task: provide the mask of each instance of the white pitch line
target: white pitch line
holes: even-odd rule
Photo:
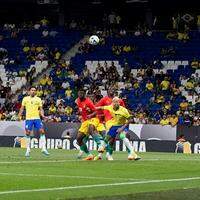
[[[38,163],[56,163],[73,162],[86,162],[88,161],[80,160],[76,159],[78,160],[73,159],[75,160],[33,160],[25,161],[27,160],[21,161],[0,161],[0,164],[27,164],[31,163],[29,164]],[[138,162],[151,161],[200,161],[200,159],[196,158],[198,159],[191,159],[193,158],[185,159],[172,159],[174,158],[170,159],[171,158],[167,159],[151,158],[145,158]],[[125,161],[130,162],[132,161],[128,161],[125,159],[117,159],[113,161]],[[93,162],[94,161],[90,161],[88,162]],[[101,161],[96,161],[99,162]]]
[[[7,194],[21,193],[38,192],[42,192],[60,190],[64,190],[81,189],[88,188],[105,187],[121,186],[128,185],[136,185],[140,184],[155,183],[172,182],[190,181],[191,180],[200,180],[200,177],[190,177],[188,178],[170,179],[152,180],[141,181],[129,182],[114,183],[102,184],[87,185],[73,186],[60,187],[54,188],[50,188],[34,189],[16,190],[6,191],[2,191],[1,190],[0,195]]]
[[[45,177],[62,178],[69,178],[86,179],[92,179],[109,180],[122,180],[126,181],[141,180],[141,179],[127,178],[122,178],[118,177],[120,178],[104,177],[100,177],[96,176],[98,177],[88,176],[77,176],[63,175],[59,175],[43,174],[31,174],[15,173],[8,173],[0,172],[0,175],[7,176],[15,176],[32,177]],[[146,180],[144,179],[142,179],[142,180]]]
[[[35,163],[54,163],[61,162],[59,163],[66,162],[77,162],[82,160],[31,160],[29,161],[1,161],[0,164],[27,164],[32,163],[30,164]]]

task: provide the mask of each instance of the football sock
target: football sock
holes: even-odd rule
[[[132,152],[133,151],[133,147],[132,147],[128,138],[124,138],[123,141],[128,150],[128,152]]]
[[[113,147],[108,143],[106,146],[106,152],[108,152],[111,156],[113,153]]]
[[[128,154],[131,154],[129,153],[133,154],[134,157],[138,156],[137,155],[134,150],[128,138],[124,138],[123,141],[125,145],[127,148]]]
[[[30,145],[31,139],[29,135],[26,136],[26,137],[27,151],[30,152]]]
[[[86,144],[84,144],[80,146],[80,150],[81,150],[87,154],[88,156],[90,153],[88,149]]]
[[[41,134],[40,137],[41,147],[42,151],[46,151],[46,139],[45,134]]]
[[[94,140],[97,144],[97,146],[100,146],[104,144],[104,143],[103,139],[101,135],[97,133],[94,133],[92,136]]]

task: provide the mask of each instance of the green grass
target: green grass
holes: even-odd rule
[[[17,199],[44,200],[48,199],[52,200],[71,199],[104,199],[108,200],[127,199],[138,199],[144,200],[151,199],[155,200],[174,199],[200,199],[200,160],[199,155],[191,155],[160,153],[141,153],[142,160],[138,161],[128,161],[126,152],[114,152],[114,161],[84,161],[76,160],[77,151],[55,150],[50,150],[51,155],[48,157],[43,156],[38,149],[33,149],[31,153],[31,157],[27,159],[24,156],[25,150],[17,148],[0,148],[0,199],[8,200],[9,199]],[[199,177],[199,178],[187,180],[185,179],[194,177]],[[24,192],[19,190],[26,190],[29,192]],[[44,191],[38,191],[39,189],[44,189]],[[8,194],[9,191],[15,191]],[[2,192],[6,192],[4,195]],[[32,191],[36,189],[37,191]]]

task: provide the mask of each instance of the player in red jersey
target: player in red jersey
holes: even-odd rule
[[[106,106],[107,106],[112,104],[113,97],[114,99],[115,93],[114,91],[111,87],[107,92],[108,95],[104,97],[101,99],[100,100],[100,101],[95,104],[95,107]],[[107,122],[113,118],[110,112],[111,111],[105,110],[97,110],[97,114],[99,119],[100,119],[101,122]],[[125,106],[125,104],[123,100],[121,99],[119,100],[120,106],[126,107]]]
[[[87,155],[88,156],[84,159],[87,160],[93,160],[93,156],[94,157],[89,151],[86,145],[84,138],[87,137],[89,136],[87,135],[91,135],[99,148],[98,149],[99,152],[103,152],[104,150],[103,141],[101,136],[97,131],[98,127],[100,124],[99,120],[96,116],[96,111],[95,107],[93,103],[90,99],[85,96],[85,92],[84,90],[80,90],[78,93],[78,98],[76,101],[76,103],[78,107],[81,118],[82,123],[77,136],[77,142],[80,147],[81,151],[85,152]]]
[[[100,119],[105,121],[106,130],[108,131],[112,126],[113,124],[113,117],[109,110],[105,109],[103,110],[98,110],[97,112]],[[104,97],[97,103],[96,103],[95,107],[99,107],[108,106],[112,104],[115,92],[114,91],[111,87],[107,92],[108,94],[109,95]],[[120,139],[122,140],[127,148],[128,154],[131,154],[132,148],[130,148],[130,142],[128,138],[127,137],[127,133],[125,132],[123,132],[119,134]],[[119,105],[125,107],[124,101],[122,99],[118,99]],[[99,155],[94,158],[96,160],[102,159],[102,155],[100,152]],[[110,154],[108,150],[106,156],[108,160],[110,158]],[[104,141],[108,142],[107,139]]]

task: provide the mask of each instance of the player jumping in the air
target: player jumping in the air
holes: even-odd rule
[[[40,135],[40,140],[41,144],[42,152],[44,155],[49,155],[49,154],[46,148],[46,141],[45,134],[42,122],[40,118],[40,115],[43,119],[47,118],[44,116],[44,112],[42,106],[42,100],[38,97],[36,95],[36,88],[34,87],[30,87],[29,92],[29,96],[24,97],[22,101],[22,105],[19,112],[19,119],[21,120],[24,110],[26,110],[26,114],[25,127],[26,134],[27,148],[25,156],[28,157],[30,156],[31,147],[30,149],[31,136],[30,136],[32,131],[34,130],[39,131]]]
[[[112,155],[113,151],[113,147],[116,136],[119,134],[120,139],[122,139],[125,145],[129,151],[128,158],[130,160],[139,160],[140,158],[134,151],[134,150],[129,140],[126,136],[128,129],[128,125],[134,121],[131,118],[131,116],[127,109],[121,106],[120,107],[119,99],[118,97],[114,97],[112,101],[112,104],[113,105],[96,107],[98,109],[109,110],[113,118],[106,123],[107,135],[107,139],[108,143],[106,148],[107,154],[107,159],[109,160],[113,160]]]
[[[114,97],[115,91],[111,88],[109,88],[107,92],[107,96],[104,97],[99,100],[95,105],[97,107],[103,106],[107,106],[112,104],[112,101]],[[109,110],[97,110],[97,115],[101,123],[105,123],[105,127],[108,122],[109,124],[109,121],[113,118]],[[102,158],[102,153],[100,153],[93,159],[96,160],[101,160]],[[125,104],[123,100],[121,99],[119,99],[120,106],[126,107],[125,106]],[[104,135],[105,137],[105,134]]]
[[[99,131],[104,129],[104,127],[96,116],[96,109],[93,103],[90,99],[86,97],[85,92],[84,90],[80,90],[78,93],[78,98],[76,101],[76,103],[78,107],[81,118],[82,123],[77,136],[77,142],[80,147],[80,149],[81,151],[86,153],[87,155],[87,157],[83,160],[93,160],[94,157],[90,152],[87,147],[86,142],[88,140],[84,139],[87,138],[89,134],[90,135],[92,136],[94,140],[97,144],[98,148],[98,152],[103,152],[105,147],[104,144],[102,137],[98,132]]]

